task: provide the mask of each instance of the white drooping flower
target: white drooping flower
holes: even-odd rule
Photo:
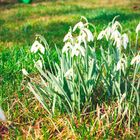
[[[120,37],[116,37],[113,45],[117,45],[115,46],[119,49],[121,49],[122,43],[122,39]]]
[[[138,54],[137,56],[133,57],[131,61],[131,65],[136,64],[140,64],[140,55]]]
[[[90,42],[94,40],[92,32],[88,29],[86,28],[82,29],[81,30],[79,36],[77,38],[78,43],[81,44],[83,41],[86,47],[87,42]],[[76,41],[76,43],[77,43],[77,42]]]
[[[122,28],[120,23],[117,21],[113,24],[112,25],[112,26],[109,25],[106,29],[101,31],[97,38],[97,40],[101,40],[105,35],[107,41],[110,39],[114,39],[114,40],[119,37],[121,36],[121,34],[118,30],[118,27]]]
[[[105,30],[105,36],[107,41],[108,41],[111,35],[113,30],[112,29],[112,28],[108,26]]]
[[[117,21],[114,21],[116,22],[112,24],[112,29],[113,31],[118,30],[118,28],[122,29],[122,28],[121,24]]]
[[[137,32],[137,35],[140,30],[140,23],[139,23],[136,28],[136,34]]]
[[[43,55],[45,51],[45,50],[44,46],[36,40],[33,44],[31,48],[31,52],[35,53],[39,50]]]
[[[128,37],[126,33],[125,32],[122,36],[122,43],[125,49],[127,48],[127,43],[128,45],[129,41]]]
[[[67,77],[72,77],[73,75],[73,69],[71,67],[65,74],[64,76]]]
[[[85,56],[85,50],[83,46],[82,46],[78,43],[79,44],[75,44],[75,45],[72,49],[71,55],[72,57],[81,55],[84,56]]]
[[[28,76],[29,73],[25,70],[27,69],[25,69],[23,67],[22,72],[25,76]]]
[[[76,31],[77,27],[79,29],[83,29],[84,27],[83,21],[82,23],[81,21],[79,22],[74,26],[73,31],[73,32]]]
[[[123,45],[124,49],[126,49],[129,42],[128,36],[125,32],[122,36],[118,30],[116,30],[112,33],[111,38],[113,41],[114,39],[114,44],[112,45],[116,45],[116,46],[119,50]]]
[[[114,44],[116,44],[116,47],[119,48],[123,45],[123,46],[126,50],[127,47],[127,43],[128,45],[129,41],[127,34],[125,32],[122,36],[118,29],[119,27],[122,31],[122,26],[121,25],[118,21],[114,21],[116,22],[112,25],[112,29],[111,38],[112,39],[114,40]]]
[[[62,53],[69,52],[67,51],[72,50],[73,47],[71,43],[70,42],[66,42],[63,48],[62,49]]]
[[[5,122],[6,120],[5,114],[4,113],[2,109],[1,108],[0,106],[0,120]]]
[[[77,48],[73,48],[72,50],[71,57],[78,56],[79,56],[80,52]]]
[[[70,29],[69,31],[65,36],[63,40],[63,42],[65,42],[69,40],[69,41],[73,42],[73,37]]]
[[[118,30],[114,30],[111,35],[111,39],[116,40],[117,38],[121,38],[121,34]]]
[[[72,57],[81,55],[79,56],[85,56],[85,48],[89,46],[88,45],[87,43],[93,41],[94,39],[93,35],[89,28],[88,29],[88,25],[89,25],[87,20],[84,18],[86,22],[87,23],[84,23],[81,21],[74,26],[73,31],[71,28],[68,33],[64,38],[64,41],[65,43],[62,50],[62,53],[65,53],[70,52],[70,56]],[[78,29],[79,29],[79,33],[77,36],[77,31],[76,34],[74,34],[74,36],[71,34],[76,33],[74,32]]]
[[[105,31],[103,29],[99,34],[97,38],[97,40],[101,40],[105,35]]]
[[[112,28],[108,26],[105,30],[102,30],[99,34],[97,38],[97,40],[101,40],[105,35],[107,41],[108,41],[112,33]]]
[[[37,60],[39,61],[35,62],[35,66],[40,67],[42,70],[43,65],[41,60]]]
[[[84,42],[85,46],[87,42],[86,40],[86,36],[87,36],[85,32],[82,30],[79,35],[78,37],[77,35],[77,41],[79,41],[75,43],[78,44],[79,43],[80,44]]]
[[[94,40],[92,32],[87,28],[84,28],[83,31],[84,32],[86,33],[87,41],[89,42]]]
[[[126,58],[121,58],[118,62],[116,67],[116,71],[122,70],[123,72],[127,66],[127,63]]]

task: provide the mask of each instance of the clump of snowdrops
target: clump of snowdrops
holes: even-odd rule
[[[28,85],[29,90],[33,93],[38,100],[48,112],[48,114],[52,116],[56,112],[67,113],[71,115],[78,113],[85,113],[96,110],[104,103],[108,104],[115,101],[117,106],[112,114],[116,114],[116,116],[122,116],[123,118],[127,115],[129,116],[130,120],[134,118],[138,112],[139,108],[139,103],[140,93],[139,89],[140,83],[139,73],[140,63],[140,53],[138,50],[138,35],[140,31],[140,22],[136,28],[136,46],[132,46],[129,38],[127,34],[123,32],[121,24],[114,18],[112,22],[97,35],[96,28],[95,26],[88,22],[86,18],[82,17],[80,22],[76,24],[73,28],[71,26],[68,32],[65,36],[63,41],[64,45],[61,51],[56,47],[58,62],[53,61],[51,52],[46,40],[41,36],[36,36],[36,39],[31,48],[31,53],[37,56],[38,60],[34,60],[35,66],[38,71],[38,82],[31,78],[29,73],[24,69],[22,69],[24,75],[29,78]],[[46,65],[48,66],[46,69]]]

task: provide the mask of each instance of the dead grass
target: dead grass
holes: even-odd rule
[[[140,6],[139,7],[138,5],[140,5],[140,2],[140,1],[136,0],[85,0],[81,2],[80,0],[75,0],[77,1],[68,1],[68,3],[73,5],[73,4],[85,7],[86,8],[95,8],[100,7],[98,8],[102,7],[107,8],[115,6],[119,6],[123,7],[127,6],[128,7],[137,5],[138,6],[138,10],[139,8],[140,10]]]
[[[28,139],[41,140],[45,139],[52,140],[52,139],[57,140],[61,140],[68,139],[72,140],[87,139],[115,139],[117,140],[122,139],[131,139],[136,138],[137,140],[139,136],[138,123],[133,123],[131,129],[129,129],[127,116],[122,120],[120,120],[119,115],[115,121],[113,115],[118,107],[118,102],[110,104],[110,106],[104,103],[100,106],[97,105],[96,111],[88,113],[81,114],[80,116],[75,116],[72,118],[65,114],[57,115],[53,117],[49,117],[38,101],[33,97],[31,93],[27,92],[23,86],[22,91],[23,97],[20,99],[16,93],[11,97],[6,99],[4,103],[7,103],[8,108],[6,114],[8,122],[0,124],[0,134],[3,139],[9,139],[13,138],[20,139]]]

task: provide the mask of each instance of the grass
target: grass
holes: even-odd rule
[[[100,8],[97,7],[97,2],[93,2],[90,0],[88,1],[91,3],[88,7],[88,2],[84,2],[82,6],[82,3],[81,5],[77,2],[69,1],[47,2],[40,3],[29,5],[15,4],[7,6],[7,10],[3,10],[3,6],[1,9],[1,16],[0,23],[1,27],[0,32],[1,37],[0,48],[3,49],[3,48],[12,46],[17,45],[21,46],[26,45],[31,45],[34,39],[35,34],[39,33],[46,37],[50,44],[51,43],[57,43],[58,45],[62,45],[60,39],[64,36],[66,32],[69,28],[69,26],[76,23],[82,15],[88,18],[89,21],[94,23],[95,25],[99,25],[99,23],[102,23],[102,27],[112,20],[113,16],[120,15],[119,21],[123,23],[123,24],[126,28],[131,25],[130,31],[131,31],[133,26],[134,28],[139,20],[139,9],[133,9],[133,6],[129,5],[126,6],[128,7],[123,6],[107,7],[107,3],[106,5],[105,3],[105,7],[102,8],[102,4],[100,4]],[[101,24],[100,26],[96,29],[101,29]],[[55,32],[56,30],[57,28],[57,32]]]
[[[89,21],[96,25],[97,29],[97,32],[110,22],[117,14],[121,16],[117,19],[121,22],[125,32],[128,32],[134,39],[134,34],[131,32],[135,32],[135,28],[140,20],[140,7],[138,6],[139,2],[137,1],[129,1],[125,0],[121,1],[117,0],[111,0],[111,2],[108,0],[102,1],[92,0],[88,0],[84,1],[78,0],[75,1],[71,0],[62,1],[45,1],[35,2],[30,5],[19,4],[17,3],[2,5],[0,5],[0,14],[1,12],[0,21],[0,103],[6,113],[7,117],[9,121],[3,125],[8,126],[9,130],[4,136],[8,138],[22,139],[26,138],[31,139],[44,139],[60,139],[67,138],[67,135],[71,139],[75,139],[79,137],[83,139],[90,139],[93,130],[89,128],[94,124],[94,117],[90,113],[90,117],[84,116],[82,121],[81,119],[77,118],[74,119],[75,130],[70,129],[71,127],[68,123],[69,118],[66,116],[62,116],[58,113],[53,119],[48,117],[45,111],[32,95],[23,85],[24,81],[21,73],[21,69],[25,67],[31,72],[34,73],[32,76],[36,76],[33,67],[32,59],[36,56],[30,55],[30,47],[34,41],[35,35],[40,34],[44,36],[53,50],[55,42],[60,49],[63,45],[62,40],[64,36],[67,32],[69,28],[69,26],[73,26],[79,20],[81,16],[85,16]],[[137,130],[132,130],[132,135],[127,136],[127,130],[123,129],[121,131],[122,126],[118,126],[117,131],[114,132],[113,126],[106,129],[106,135],[109,135],[103,138],[109,139],[110,137],[120,139],[119,134],[125,138],[129,137],[128,138],[132,139],[138,137],[138,126],[136,123],[134,127]],[[102,130],[98,134],[94,134],[93,137],[102,138],[103,134]],[[117,135],[114,134],[117,132]],[[54,54],[55,57],[55,51]]]

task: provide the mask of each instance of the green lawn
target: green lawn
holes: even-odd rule
[[[140,2],[137,0],[99,0],[58,0],[39,1],[35,2],[35,1],[31,4],[24,5],[20,3],[0,4],[0,71],[0,103],[6,113],[7,117],[9,121],[5,126],[12,125],[9,128],[9,134],[7,134],[7,137],[15,138],[24,139],[27,134],[29,139],[36,138],[44,139],[49,137],[50,133],[46,130],[49,128],[49,130],[53,129],[53,125],[50,121],[45,112],[29,91],[23,85],[24,81],[22,76],[21,69],[25,67],[27,68],[29,72],[33,73],[33,76],[37,73],[33,67],[32,59],[35,57],[30,54],[30,48],[35,39],[35,34],[40,34],[44,36],[48,42],[52,50],[52,52],[55,58],[55,53],[53,49],[56,43],[59,49],[63,47],[63,38],[68,31],[70,26],[74,26],[79,20],[81,16],[85,16],[87,19],[97,27],[97,33],[110,22],[115,16],[119,15],[118,20],[122,23],[123,31],[127,32],[134,39],[135,28],[140,21]],[[65,130],[65,135],[71,135],[72,140],[72,133],[69,129],[65,124],[58,124],[61,123],[63,116],[58,116],[58,120],[54,119],[55,125],[62,126]],[[83,123],[78,131],[83,132],[83,136],[80,136],[84,139],[88,132],[87,128],[84,123]],[[67,117],[64,117],[64,120],[67,120]],[[46,124],[50,122],[50,126]],[[54,132],[56,136],[58,132]],[[74,137],[75,139],[78,135]],[[54,139],[56,138],[54,135]]]
[[[81,16],[85,16],[88,20],[96,25],[98,30],[108,24],[112,20],[114,16],[118,15],[121,16],[117,19],[123,24],[123,29],[124,27],[126,31],[129,27],[129,31],[133,31],[138,22],[140,18],[139,12],[140,12],[139,8],[134,8],[139,4],[134,2],[129,4],[125,4],[120,6],[109,6],[106,4],[98,3],[101,5],[97,6],[98,2],[94,0],[89,0],[85,2],[75,1],[59,1],[34,3],[30,5],[16,4],[7,5],[7,8],[1,6],[0,13],[1,13],[0,24],[1,25],[0,32],[1,39],[0,42],[0,48],[1,50],[8,47],[19,46],[24,46],[31,45],[34,40],[35,34],[41,34],[46,37],[46,38],[50,44],[55,43],[62,46],[61,41],[68,30],[70,26],[74,25],[80,18]]]

